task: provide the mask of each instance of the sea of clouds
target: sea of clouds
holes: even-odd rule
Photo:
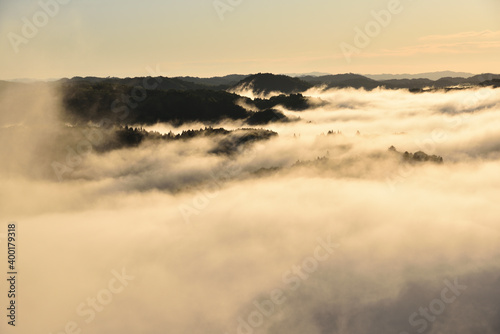
[[[231,156],[208,153],[214,146],[214,138],[197,138],[186,141],[147,141],[136,147],[98,153],[89,149],[62,179],[57,179],[52,162],[66,163],[68,148],[75,147],[84,138],[59,121],[62,99],[53,86],[39,85],[34,89],[21,86],[0,91],[0,174],[0,226],[14,220],[19,225],[19,328],[24,333],[167,333],[246,334],[259,333],[286,334],[373,333],[498,333],[500,329],[500,208],[500,90],[485,88],[417,93],[400,90],[311,89],[303,95],[311,97],[311,109],[300,112],[277,108],[295,121],[263,126],[278,133],[275,138],[243,147]],[[391,145],[401,152],[423,152],[443,157],[444,163],[404,163],[388,150]],[[178,128],[166,123],[145,128],[165,133],[200,128],[203,124],[186,124]],[[123,289],[109,287],[117,272],[126,272]],[[229,130],[243,127],[241,123],[223,122],[219,125]]]

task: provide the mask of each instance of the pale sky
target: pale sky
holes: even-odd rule
[[[477,73],[489,72],[500,73],[500,0],[401,0],[399,6],[391,0],[217,0],[220,8],[218,13],[212,0],[58,0],[40,1],[48,4],[49,15],[44,13],[38,0],[0,0],[0,79],[29,78],[41,79],[80,76],[140,76],[149,75],[147,68],[158,69],[157,74],[168,76],[190,75],[203,77],[235,73],[246,74],[261,72],[286,73],[320,72],[337,73],[351,72],[368,74],[391,73],[414,73],[447,70]],[[371,11],[379,12],[383,10],[391,16],[382,16],[382,24],[376,22]],[[366,27],[371,36],[359,37],[356,28],[366,33]],[[28,29],[33,23],[38,31]],[[341,46],[350,55],[345,57]],[[394,13],[387,11],[390,6]]]

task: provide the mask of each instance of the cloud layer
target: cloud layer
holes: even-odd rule
[[[1,134],[10,141],[1,149],[6,158],[2,163],[1,220],[19,222],[20,271],[22,279],[20,301],[20,329],[28,333],[60,333],[73,321],[83,332],[100,333],[308,333],[438,333],[443,331],[497,333],[499,329],[499,214],[496,204],[499,194],[500,140],[499,131],[500,91],[488,89],[413,94],[403,90],[310,90],[305,94],[325,102],[303,112],[280,110],[301,120],[267,126],[280,136],[252,144],[233,156],[209,154],[215,143],[208,137],[179,142],[146,142],[137,147],[103,153],[89,152],[59,183],[51,166],[52,161],[66,162],[66,146],[75,147],[84,138],[57,121],[60,110],[57,92],[43,87],[38,102],[27,99],[22,90],[2,95]],[[386,150],[393,144],[401,152],[422,151],[444,157],[444,164],[406,164]],[[442,311],[435,313],[447,283],[456,281],[465,288]],[[116,270],[133,277],[119,293],[112,293],[112,301],[104,297]],[[339,245],[332,254],[312,269],[308,266],[317,254],[318,239]],[[265,305],[275,290],[283,291],[283,301],[268,316],[255,305]],[[183,129],[160,123],[155,130],[179,132]],[[82,310],[94,309],[95,319],[82,314]],[[33,115],[40,115],[47,127],[41,127]],[[237,128],[241,124],[223,123],[224,128]],[[429,308],[429,320],[419,308]],[[448,289],[445,296],[454,296]]]

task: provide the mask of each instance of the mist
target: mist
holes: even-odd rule
[[[63,109],[59,91],[55,85],[41,85],[27,89],[23,86],[0,92],[0,134],[2,141],[0,212],[2,222],[16,221],[19,225],[20,319],[29,314],[30,321],[20,323],[22,333],[83,333],[280,333],[442,333],[500,333],[499,215],[496,203],[500,194],[500,90],[487,88],[419,93],[400,90],[312,89],[303,94],[310,98],[311,109],[299,112],[276,107],[293,121],[271,123],[262,127],[279,134],[267,140],[247,143],[230,155],[212,153],[221,137],[200,137],[179,141],[145,141],[138,146],[98,152],[92,144],[108,136],[108,130],[92,125],[78,130],[60,120]],[[421,151],[444,158],[442,163],[405,161],[401,155]],[[201,123],[176,126],[165,123],[144,128],[164,133],[202,128]],[[241,122],[225,121],[215,125],[230,130],[246,127]],[[69,166],[67,158],[73,148],[78,158]]]

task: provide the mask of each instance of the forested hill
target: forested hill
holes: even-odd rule
[[[489,86],[495,88],[499,87],[500,75],[490,74],[475,75],[469,78],[444,78],[434,81],[427,79],[397,79],[378,81],[353,73],[333,75],[293,77],[268,73],[251,75],[233,75],[205,79],[192,77],[173,78],[161,77],[111,78],[85,77],[76,77],[49,83],[24,83],[0,81],[0,92],[11,88],[23,86],[35,87],[46,84],[56,86],[62,93],[64,121],[74,124],[97,122],[107,119],[119,125],[152,124],[159,122],[168,122],[176,125],[192,122],[200,122],[206,125],[212,125],[223,120],[235,120],[251,126],[291,120],[278,110],[277,106],[281,105],[290,110],[302,111],[312,107],[311,99],[303,95],[311,87],[330,88],[362,88],[367,90],[382,87],[393,89],[405,88],[414,91],[423,91],[423,89],[466,89],[472,87]],[[271,93],[275,97],[250,99],[239,95],[250,89],[254,94],[266,96]]]
[[[74,124],[93,122],[98,123],[104,119],[108,119],[115,124],[129,125],[138,124],[154,124],[160,122],[167,122],[177,125],[192,122],[200,122],[207,125],[211,125],[224,120],[238,120],[250,125],[262,125],[271,122],[290,121],[287,117],[273,108],[278,105],[282,105],[292,110],[300,111],[310,107],[309,100],[300,94],[292,95],[282,95],[266,99],[259,99],[253,100],[242,97],[236,94],[218,90],[201,89],[193,90],[151,90],[106,82],[72,82],[61,83],[63,99],[65,121]],[[253,106],[251,111],[243,107],[243,103]]]
[[[154,90],[175,90],[182,91],[206,89],[206,90],[239,91],[251,89],[257,94],[268,94],[272,92],[280,92],[285,94],[302,93],[312,87],[341,88],[361,88],[369,90],[379,87],[384,87],[390,89],[414,89],[433,88],[437,89],[458,86],[479,86],[486,82],[500,79],[500,75],[488,73],[466,77],[443,77],[436,80],[425,78],[406,78],[382,80],[377,80],[358,74],[351,73],[331,75],[293,77],[268,73],[260,73],[252,75],[229,75],[221,77],[204,78],[192,77],[177,77],[173,78],[163,77],[108,78],[88,77],[76,77],[69,79],[61,79],[58,83],[71,84],[82,83],[120,85],[132,87],[145,87],[145,80],[151,82]]]

